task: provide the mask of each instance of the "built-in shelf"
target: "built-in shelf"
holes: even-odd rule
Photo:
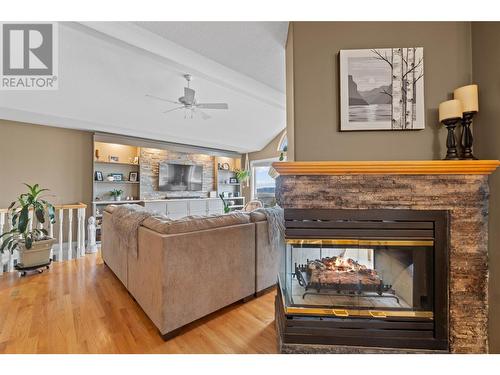
[[[242,200],[245,198],[243,197],[223,197],[224,200],[231,200],[238,199]]]
[[[139,166],[139,164],[133,163],[115,162],[103,161],[99,161],[95,160],[94,163],[99,164],[116,165],[134,166]]]
[[[242,208],[245,206],[243,205],[232,205],[230,206],[227,207],[234,209],[235,208]]]
[[[107,204],[105,205],[112,204],[120,204],[135,203],[139,203],[144,201],[140,200],[123,200],[119,201],[109,200],[110,201],[103,200],[99,200],[97,201],[93,201],[92,203],[96,205]]]
[[[139,184],[139,181],[93,181],[96,183],[100,183],[117,184]]]

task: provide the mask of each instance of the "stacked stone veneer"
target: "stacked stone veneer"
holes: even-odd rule
[[[140,195],[141,199],[161,199],[167,197],[172,197],[201,196],[206,197],[210,191],[214,190],[214,157],[209,155],[183,153],[174,151],[148,148],[141,148],[140,157]],[[158,190],[159,174],[159,163],[168,161],[182,164],[198,164],[203,166],[203,171],[202,192],[167,192]]]
[[[450,351],[456,353],[486,353],[488,349],[488,222],[488,176],[478,175],[364,175],[290,176],[285,175],[277,177],[277,203],[284,208],[373,209],[450,210],[450,241],[449,256],[450,262],[449,285],[449,295],[450,327],[449,331]]]

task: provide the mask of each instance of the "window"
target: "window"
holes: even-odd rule
[[[269,175],[269,170],[271,166],[272,162],[276,161],[276,159],[268,159],[270,160],[252,161],[252,199],[256,199],[261,201],[265,207],[271,207],[276,204],[275,193],[275,179]]]

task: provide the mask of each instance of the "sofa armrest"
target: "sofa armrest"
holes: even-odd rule
[[[256,231],[256,292],[259,292],[276,284],[278,275],[281,257],[283,255],[280,249],[274,249],[269,240],[268,227],[268,222],[267,221],[255,221]]]

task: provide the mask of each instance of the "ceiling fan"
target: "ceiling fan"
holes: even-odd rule
[[[222,109],[227,110],[229,107],[227,103],[198,103],[195,98],[195,90],[190,88],[190,83],[193,78],[191,74],[185,74],[184,77],[187,82],[187,87],[184,87],[184,96],[179,97],[177,101],[170,100],[159,97],[154,95],[146,94],[147,97],[166,102],[181,105],[167,110],[162,113],[167,113],[175,111],[181,109],[185,109],[185,118],[193,118],[194,114],[199,114],[204,121],[212,117],[201,109]]]

